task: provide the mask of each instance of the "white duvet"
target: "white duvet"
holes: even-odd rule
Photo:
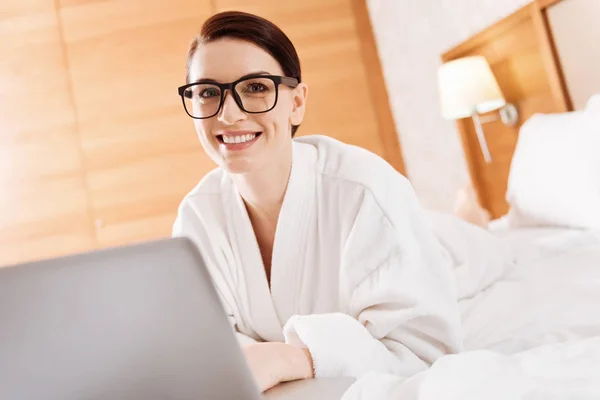
[[[408,379],[386,374],[373,373],[362,377],[344,395],[343,400],[414,399],[600,399],[600,233],[569,230],[533,229],[493,233],[461,223],[447,216],[432,214],[432,227],[455,261],[455,273],[463,321],[465,353],[441,357],[430,369]]]
[[[376,374],[366,375],[354,384],[344,395],[343,400],[368,399],[413,400],[457,400],[480,399],[492,400],[535,399],[553,400],[564,399],[600,399],[600,336],[577,341],[543,346],[513,355],[503,355],[487,350],[478,350],[455,355],[446,356],[437,361],[429,370],[404,380],[388,374]]]
[[[527,253],[517,253],[518,261],[511,272],[471,299],[460,301],[464,334],[464,346],[466,350],[487,349],[506,354],[512,354],[538,346],[600,335],[600,235],[564,231],[544,235],[540,232],[528,238],[523,232],[515,232],[512,238],[514,244],[528,249]]]

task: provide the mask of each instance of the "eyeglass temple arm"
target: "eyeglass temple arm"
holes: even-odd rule
[[[297,78],[287,77],[283,76],[282,78],[281,76],[281,83],[286,85],[287,86],[291,87],[295,87],[299,84],[299,80]]]

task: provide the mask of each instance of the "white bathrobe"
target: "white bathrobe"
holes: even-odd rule
[[[207,264],[226,311],[241,341],[283,341],[308,348],[312,356],[317,377],[350,376],[357,378],[370,371],[386,372],[407,377],[426,368],[442,355],[460,351],[462,345],[459,314],[450,264],[442,249],[426,225],[422,211],[408,181],[377,155],[324,136],[309,136],[294,139],[292,169],[278,221],[273,249],[270,288],[266,276],[260,252],[246,208],[230,176],[220,168],[212,171],[183,199],[173,231],[174,236],[188,236],[197,244]]]

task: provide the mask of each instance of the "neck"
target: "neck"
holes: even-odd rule
[[[252,219],[259,218],[276,224],[280,212],[290,175],[292,158],[290,150],[289,154],[279,158],[273,162],[266,165],[260,169],[249,173],[232,175],[234,182],[241,196],[244,201]]]

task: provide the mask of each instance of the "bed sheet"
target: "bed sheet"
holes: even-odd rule
[[[580,340],[537,347],[531,350],[511,355],[503,355],[487,350],[478,350],[442,357],[429,369],[407,378],[387,373],[373,372],[361,377],[344,395],[342,400],[454,400],[475,399],[498,400],[531,400],[536,399],[569,400],[600,399],[600,336]]]
[[[499,231],[494,233],[509,241],[517,263],[498,281],[474,297],[460,302],[465,340],[465,350],[488,349],[505,354],[512,354],[539,346],[600,335],[600,233],[596,232],[562,229],[524,229],[511,231]]]
[[[512,230],[502,229],[491,230],[492,234],[508,242],[514,255],[516,260],[521,263],[531,261],[545,257],[547,258],[572,251],[582,247],[595,245],[600,246],[600,231],[594,231],[573,229],[557,228],[525,228]]]

